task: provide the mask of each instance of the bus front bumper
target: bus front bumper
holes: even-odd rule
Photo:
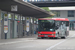
[[[55,35],[38,35],[38,37],[55,37]]]

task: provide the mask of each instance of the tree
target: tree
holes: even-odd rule
[[[50,11],[48,7],[40,7],[43,9],[49,12]]]
[[[52,17],[56,14],[51,13],[48,7],[40,7],[43,9],[49,12],[50,12],[51,16],[49,17],[45,17],[48,18],[54,18]]]

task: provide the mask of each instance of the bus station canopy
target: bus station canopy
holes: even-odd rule
[[[48,12],[30,3],[22,1],[23,0],[0,0],[0,9],[4,11],[11,12],[17,14],[21,14],[22,16],[26,16],[39,18],[44,17],[49,17],[51,14]]]

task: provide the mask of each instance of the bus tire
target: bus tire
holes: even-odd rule
[[[53,38],[56,39],[58,39],[58,37]]]
[[[49,37],[49,39],[53,39],[53,37]]]
[[[41,39],[44,39],[44,37],[41,37]]]
[[[61,37],[61,39],[66,39],[66,37]]]

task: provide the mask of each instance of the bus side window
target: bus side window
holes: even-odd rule
[[[55,23],[55,29],[58,29],[60,25],[60,23],[61,22],[57,21]]]
[[[69,21],[66,21],[66,26],[69,26]]]

